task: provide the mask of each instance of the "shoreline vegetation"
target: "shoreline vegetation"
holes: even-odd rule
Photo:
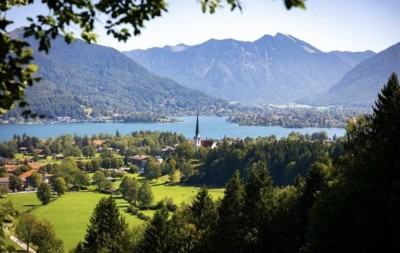
[[[235,112],[231,112],[223,114],[201,114],[201,116],[210,116],[225,117],[227,123],[235,123],[241,126],[279,126],[285,128],[306,128],[310,127],[321,128],[345,128],[349,120],[353,120],[359,116],[370,113],[370,109],[364,108],[347,108],[340,106],[333,106],[315,107],[293,104],[286,105],[269,105],[249,107],[239,109]],[[26,119],[22,117],[8,117],[0,119],[0,125],[11,124],[48,124],[71,123],[180,123],[184,120],[177,118],[183,116],[194,116],[194,114],[180,115],[144,114],[139,113],[135,114],[115,114],[111,116],[104,116],[80,118],[75,118],[68,116],[61,116],[50,118],[46,118]]]

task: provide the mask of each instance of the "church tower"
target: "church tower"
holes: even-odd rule
[[[195,151],[197,152],[201,144],[201,140],[199,130],[199,120],[198,115],[197,113],[196,129],[195,131],[194,142]]]

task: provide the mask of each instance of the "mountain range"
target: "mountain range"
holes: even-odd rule
[[[59,116],[84,117],[88,110],[92,112],[92,116],[142,112],[151,113],[166,113],[164,114],[195,111],[204,109],[215,110],[227,104],[226,102],[182,86],[170,79],[153,74],[115,49],[93,44],[89,45],[80,40],[69,45],[64,42],[63,38],[58,38],[52,42],[51,49],[48,55],[35,51],[34,56],[35,62],[39,67],[38,75],[42,80],[26,91],[26,99],[30,104],[31,109],[36,113],[52,117]],[[38,44],[34,39],[28,40],[33,49],[38,49]],[[12,31],[12,36],[22,38],[21,30]],[[12,111],[9,115],[16,114]]]
[[[292,36],[279,33],[274,36],[266,35],[253,42],[246,42],[229,39],[225,40],[210,40],[195,46],[189,46],[182,44],[173,47],[169,46],[144,50],[135,50],[123,53],[157,75],[171,78],[184,86],[197,89],[206,93],[231,101],[238,101],[252,103],[285,103],[303,101],[310,104],[318,96],[327,92],[348,72],[361,62],[375,55],[373,51],[359,52],[343,52],[335,51],[326,53],[303,41]]]
[[[382,87],[387,81],[392,72],[400,73],[400,43],[398,43],[385,50],[367,59],[356,66],[347,73],[333,86],[324,94],[315,99],[314,104],[320,104],[358,106],[369,106],[373,104]]]
[[[136,50],[122,53],[112,48],[93,44],[89,45],[80,40],[68,46],[61,38],[54,40],[49,55],[35,51],[35,63],[39,65],[38,75],[42,78],[40,82],[27,89],[26,98],[34,112],[51,117],[59,116],[84,117],[88,114],[92,116],[134,113],[161,114],[185,114],[201,111],[215,112],[230,105],[224,100],[250,103],[286,103],[295,102],[316,105],[336,105],[370,107],[376,98],[377,94],[392,72],[400,73],[400,42],[377,54],[371,51],[359,52],[324,52],[311,45],[292,36],[278,33],[274,36],[266,35],[253,42],[246,42],[229,39],[225,40],[209,40],[199,45],[191,46],[182,44],[144,50]],[[31,39],[27,40],[35,50],[38,46],[36,40]],[[22,37],[22,32],[18,29],[11,33],[15,37]],[[14,116],[21,110],[14,110],[7,115]]]

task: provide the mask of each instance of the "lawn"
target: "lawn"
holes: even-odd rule
[[[11,200],[13,203],[15,209],[20,213],[24,212],[33,207],[40,205],[41,203],[37,197],[36,198],[36,193],[30,192],[32,193],[13,193],[7,194],[5,198],[0,198],[0,203],[3,203],[7,201],[7,200]]]
[[[107,195],[101,194],[94,192],[86,192],[82,191],[80,192],[71,192],[45,206],[36,209],[32,212],[39,218],[48,220],[54,225],[57,236],[63,240],[66,252],[76,246],[79,241],[83,241],[89,220],[96,205],[102,197],[107,197]]]

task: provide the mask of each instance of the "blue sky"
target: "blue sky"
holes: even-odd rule
[[[212,15],[202,13],[200,5],[197,0],[173,0],[169,2],[168,12],[161,17],[146,23],[146,27],[140,36],[131,38],[127,43],[120,42],[105,35],[103,29],[96,29],[99,36],[98,44],[113,47],[121,51],[141,48],[160,47],[167,45],[175,45],[181,43],[192,45],[199,44],[212,38],[217,39],[231,38],[246,41],[253,41],[267,34],[274,35],[278,32],[289,34],[305,41],[323,51],[339,50],[344,51],[360,51],[371,50],[378,52],[400,41],[400,0],[306,0],[307,10],[293,9],[287,12],[282,0],[242,0],[243,12],[236,11],[232,12],[227,8],[222,8]],[[15,21],[14,28],[27,24],[25,20],[27,16],[31,16],[44,11],[40,4],[24,8],[15,8],[7,13],[7,17]],[[98,26],[102,25],[99,21]]]

